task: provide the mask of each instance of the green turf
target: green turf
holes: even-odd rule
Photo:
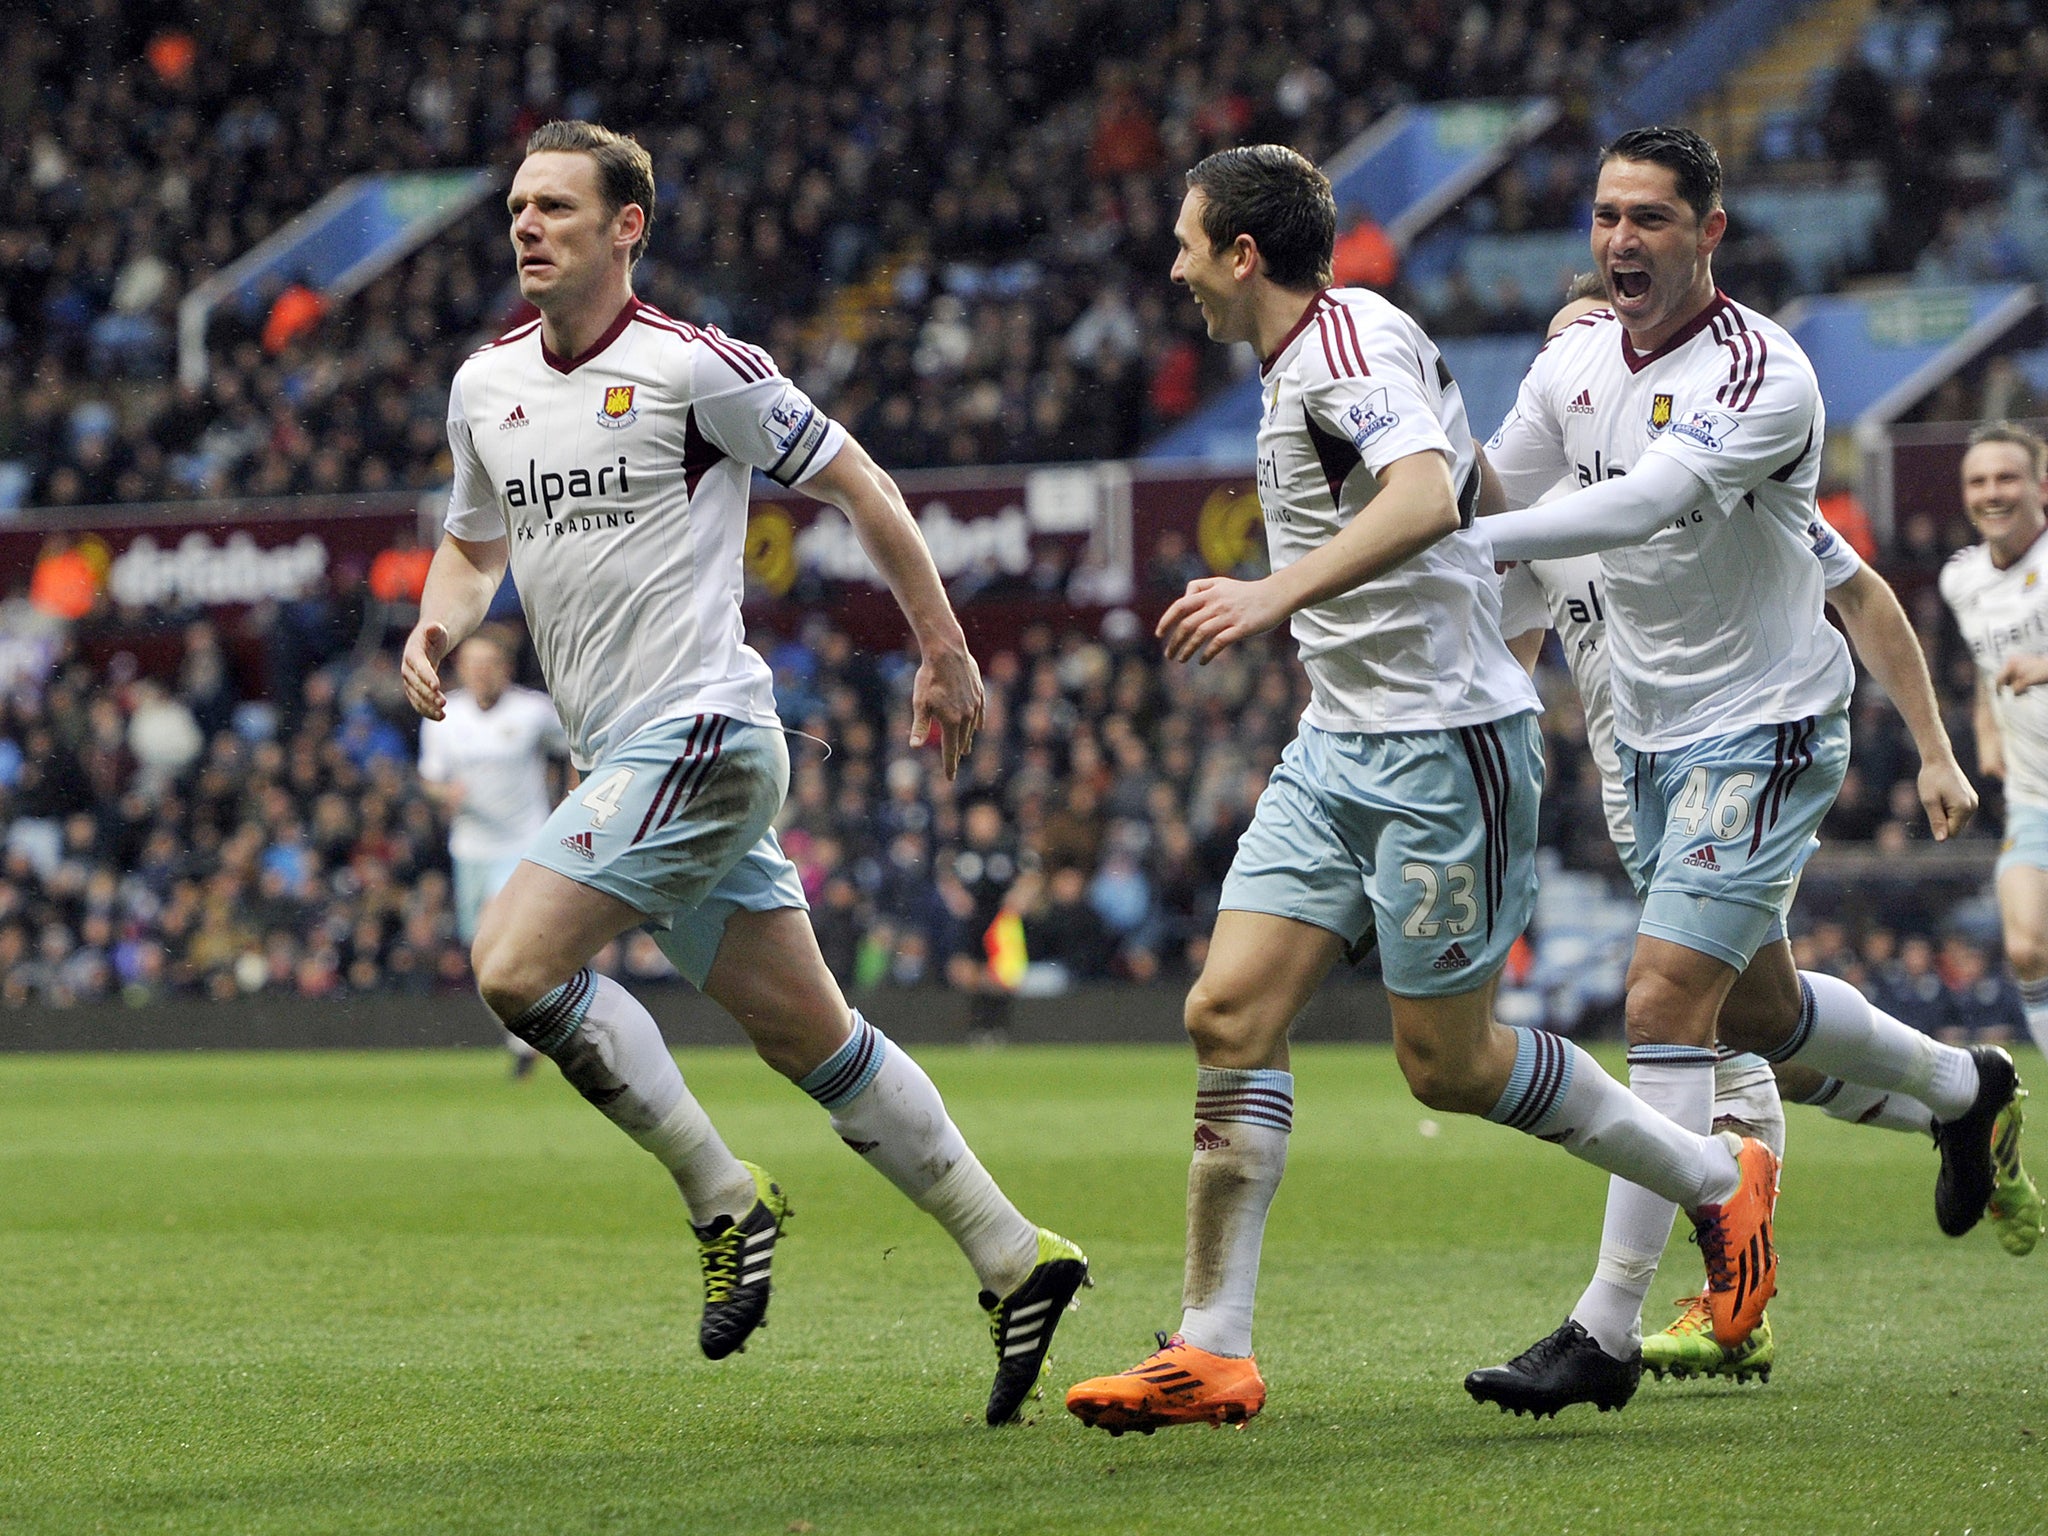
[[[660,1171],[552,1076],[514,1085],[490,1053],[0,1058],[0,1531],[1016,1533],[1477,1532],[2040,1532],[2048,1529],[2048,1251],[2015,1262],[1983,1230],[1950,1242],[1933,1227],[1927,1144],[1796,1111],[1778,1231],[1784,1255],[1777,1375],[1768,1387],[1647,1382],[1623,1415],[1577,1410],[1542,1426],[1471,1404],[1459,1380],[1553,1328],[1578,1292],[1597,1236],[1602,1179],[1560,1152],[1485,1123],[1446,1120],[1429,1135],[1384,1050],[1329,1047],[1298,1052],[1299,1123],[1268,1238],[1259,1335],[1271,1406],[1247,1429],[1107,1438],[1048,1403],[1001,1433],[980,1426],[992,1356],[966,1267],[936,1230],[839,1144],[811,1103],[740,1052],[693,1052],[684,1068],[736,1149],[781,1177],[797,1206],[770,1325],[746,1354],[713,1366],[697,1355],[694,1256],[677,1199]],[[981,1156],[1024,1207],[1090,1249],[1099,1282],[1058,1336],[1054,1384],[1132,1364],[1176,1318],[1191,1064],[1179,1050],[1103,1048],[921,1052]],[[1657,1310],[1697,1278],[1697,1256],[1676,1241],[1654,1296]]]

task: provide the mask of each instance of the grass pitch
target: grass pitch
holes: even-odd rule
[[[1175,1049],[920,1051],[981,1157],[1027,1210],[1089,1249],[1098,1281],[1060,1331],[1046,1402],[1000,1433],[979,1424],[993,1359],[968,1270],[939,1231],[835,1141],[816,1107],[741,1051],[688,1053],[684,1070],[738,1152],[773,1169],[797,1206],[769,1326],[744,1355],[713,1366],[697,1354],[695,1257],[680,1204],[662,1173],[551,1073],[514,1085],[493,1053],[0,1058],[0,1532],[890,1533],[1615,1532],[2044,1532],[2048,1518],[2048,1251],[2013,1261],[1984,1230],[1950,1242],[1931,1220],[1934,1157],[1923,1140],[1843,1126],[1796,1108],[1778,1229],[1783,1256],[1777,1373],[1768,1387],[1650,1382],[1618,1416],[1577,1409],[1540,1425],[1470,1403],[1461,1375],[1519,1350],[1561,1320],[1589,1272],[1604,1180],[1560,1152],[1480,1121],[1425,1122],[1384,1049],[1303,1048],[1290,1170],[1269,1226],[1259,1323],[1269,1409],[1242,1432],[1187,1429],[1113,1440],[1065,1415],[1058,1394],[1073,1379],[1133,1364],[1176,1319],[1192,1065]],[[1653,1297],[1652,1327],[1699,1274],[1696,1254],[1677,1239]],[[2048,1173],[2048,1112],[2031,1150]]]

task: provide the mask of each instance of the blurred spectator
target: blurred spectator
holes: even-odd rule
[[[1362,209],[1353,210],[1352,222],[1338,235],[1333,256],[1333,280],[1337,286],[1362,286],[1384,291],[1393,287],[1399,275],[1399,253],[1383,228]]]
[[[1942,1036],[1951,1043],[2003,1043],[2026,1037],[2024,1009],[2014,982],[1980,945],[1962,934],[1949,934],[1942,943],[1940,968],[1949,1007],[1949,1021]]]
[[[190,707],[147,678],[136,685],[136,699],[127,723],[126,744],[138,767],[131,786],[142,795],[153,798],[162,795],[200,755],[205,739]]]

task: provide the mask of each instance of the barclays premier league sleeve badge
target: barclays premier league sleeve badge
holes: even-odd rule
[[[1672,435],[1712,452],[1720,452],[1727,438],[1740,427],[1742,421],[1731,413],[1711,409],[1697,409],[1669,427]]]
[[[1387,390],[1381,388],[1373,390],[1362,400],[1351,406],[1344,414],[1344,425],[1354,447],[1363,455],[1367,447],[1399,423],[1400,417],[1390,407]]]

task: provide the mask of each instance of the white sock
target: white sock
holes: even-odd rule
[[[856,1152],[944,1228],[964,1252],[983,1288],[999,1300],[1021,1285],[1036,1265],[1038,1229],[1017,1210],[974,1156],[948,1114],[938,1090],[918,1064],[855,1011],[848,1041],[797,1084],[829,1111],[832,1128]]]
[[[586,968],[507,1025],[509,1030],[555,1061],[570,1084],[669,1170],[690,1211],[693,1226],[704,1227],[723,1216],[738,1220],[758,1199],[753,1177],[731,1153],[686,1085],[653,1017],[618,983]]]
[[[1193,1156],[1189,1176],[1187,1250],[1180,1335],[1191,1345],[1219,1355],[1242,1357],[1252,1354],[1252,1322],[1264,1225],[1284,1171],[1293,1110],[1293,1076],[1284,1070],[1198,1068]]]
[[[1901,1092],[1875,1089],[1829,1077],[1804,1103],[1821,1109],[1830,1117],[1845,1122],[1911,1133],[1929,1134],[1935,1118],[1927,1105]]]
[[[1578,1157],[1657,1193],[1689,1212],[1728,1199],[1740,1184],[1740,1172],[1728,1144],[1693,1132],[1648,1105],[1611,1077],[1584,1050],[1554,1034],[1517,1027],[1517,1059],[1506,1088],[1487,1118],[1561,1145]]]
[[[1796,1058],[1830,1076],[1869,1087],[1901,1090],[1925,1103],[1944,1122],[1964,1114],[1975,1100],[1979,1085],[1975,1062],[1967,1051],[1932,1040],[1872,1006],[1852,985],[1823,973],[1799,972],[1802,996],[1801,1016],[1793,1032],[1781,1046],[1763,1054],[1776,1063]]]
[[[1746,1051],[1719,1060],[1715,1068],[1713,1118],[1716,1126],[1728,1121],[1743,1134],[1761,1140],[1782,1163],[1785,1153],[1785,1118],[1781,1096],[1772,1069],[1762,1058]]]
[[[2029,1033],[2038,1048],[2048,1054],[2048,976],[2032,981],[2016,980]]]
[[[1640,1347],[1641,1308],[1655,1275],[1677,1211],[1673,1202],[1617,1176],[1610,1181],[1597,1272],[1571,1314],[1609,1356],[1626,1360]],[[1668,1116],[1676,1124],[1704,1137],[1715,1115],[1715,1051],[1676,1045],[1639,1045],[1628,1051],[1630,1089],[1646,1104]]]

